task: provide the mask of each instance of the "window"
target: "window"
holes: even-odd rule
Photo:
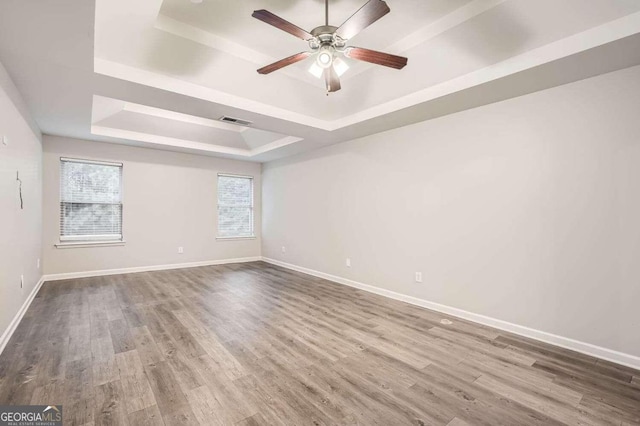
[[[228,175],[218,174],[218,238],[233,238],[254,237],[253,198],[253,177]]]
[[[107,241],[122,240],[122,164],[61,158],[60,205],[60,241]]]

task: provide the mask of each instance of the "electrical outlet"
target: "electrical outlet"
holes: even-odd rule
[[[24,275],[21,275],[20,278],[20,287],[22,290],[24,283]]]
[[[40,269],[40,260],[38,257],[37,262],[37,269]]]
[[[2,144],[3,146],[7,146],[9,145],[9,141],[7,136],[2,136]]]
[[[415,275],[415,282],[418,283],[422,283],[423,281],[422,272],[416,272]]]
[[[282,253],[286,253],[286,247],[284,246],[283,245],[281,249]]]
[[[349,267],[350,269],[351,265],[351,260],[350,258],[346,258],[346,267]]]
[[[184,252],[184,248],[182,247],[178,247],[178,254],[183,254]]]

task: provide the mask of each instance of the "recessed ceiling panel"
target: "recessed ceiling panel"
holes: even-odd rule
[[[307,30],[324,23],[324,1],[256,0],[237,1],[203,0],[200,4],[184,0],[97,0],[96,56],[115,63],[179,80],[185,84],[206,87],[235,99],[234,106],[254,105],[254,112],[270,112],[284,110],[310,119],[297,121],[306,124],[315,119],[327,122],[337,121],[412,95],[421,91],[500,63],[640,10],[640,2],[633,0],[591,0],[586,8],[582,0],[387,0],[392,11],[347,43],[409,57],[409,65],[400,71],[347,59],[350,68],[342,77],[342,90],[325,97],[323,80],[314,78],[307,70],[316,58],[312,56],[299,63],[267,75],[258,75],[257,69],[274,61],[308,49],[308,43],[251,17],[253,10],[266,9]],[[339,25],[363,5],[365,0],[330,0],[330,24]],[[133,11],[125,19],[120,19],[127,10]],[[223,95],[214,95],[224,102]]]
[[[101,134],[149,143],[155,141],[175,141],[185,146],[202,147],[208,146],[211,151],[230,152],[251,156],[255,151],[266,152],[272,147],[279,147],[292,141],[299,141],[299,138],[292,138],[282,134],[228,123],[152,107],[94,95],[92,128],[97,134]]]
[[[251,0],[235,1],[205,0],[201,3],[197,4],[182,0],[163,0],[160,14],[199,28],[203,30],[274,57],[284,57],[306,48],[305,42],[269,26],[251,17],[253,10],[266,9],[308,31],[325,24],[325,15],[324,0]],[[391,13],[355,37],[352,42],[374,48],[383,48],[421,28],[427,26],[473,0],[389,0]],[[329,25],[339,26],[365,4],[367,0],[329,0]]]

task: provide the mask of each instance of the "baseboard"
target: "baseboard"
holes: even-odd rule
[[[16,314],[6,330],[5,331],[0,339],[0,353],[1,355],[16,329],[41,287],[45,280],[44,280],[42,276],[19,310]]]
[[[491,327],[574,351],[597,358],[640,370],[640,357],[623,353],[584,342],[534,329],[452,307],[436,303],[373,286],[355,281],[269,258],[262,257],[262,261],[341,284],[360,289],[365,291],[397,300]]]
[[[252,257],[195,262],[175,264],[170,264],[149,266],[135,267],[116,269],[100,270],[76,272],[68,273],[50,274],[43,276],[44,281],[56,281],[70,279],[123,274],[145,272],[198,267],[238,263],[242,263],[260,261],[262,257]]]

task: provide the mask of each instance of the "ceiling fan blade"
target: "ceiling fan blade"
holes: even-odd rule
[[[347,40],[353,37],[391,11],[385,1],[379,0],[369,0],[366,4],[346,21],[336,30],[336,34],[343,39]]]
[[[347,57],[375,64],[389,67],[397,69],[402,69],[407,65],[408,59],[405,57],[398,56],[385,53],[357,47],[348,47],[344,53]]]
[[[326,84],[327,92],[335,92],[340,90],[341,86],[339,77],[333,66],[328,67],[330,68],[325,69],[324,74]]]
[[[257,70],[259,74],[268,74],[278,70],[285,67],[301,61],[305,59],[313,53],[310,52],[303,52],[296,54],[261,68]]]
[[[314,38],[311,34],[304,30],[289,22],[266,10],[263,9],[254,11],[252,15],[253,17],[273,26],[279,29],[295,36],[305,41]]]

